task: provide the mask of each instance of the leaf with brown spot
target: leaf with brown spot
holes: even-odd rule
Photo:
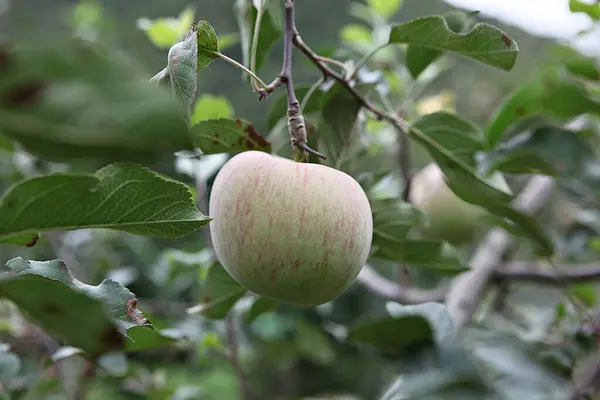
[[[0,270],[0,297],[6,298],[14,302],[24,314],[36,324],[51,334],[65,340],[71,345],[80,348],[93,355],[97,355],[111,351],[122,350],[129,346],[128,334],[132,328],[144,328],[143,332],[136,332],[136,337],[152,336],[152,342],[160,342],[161,335],[153,331],[149,322],[138,308],[136,296],[122,285],[112,280],[106,280],[95,286],[83,283],[74,278],[65,263],[60,260],[44,261],[28,261],[21,258],[14,258],[6,263]]]
[[[258,132],[250,123],[242,119],[212,119],[198,122],[191,129],[192,138],[197,146],[206,154],[229,153],[236,153],[249,150],[258,150],[271,153],[271,144],[263,137]]]
[[[498,28],[486,23],[477,23],[468,32],[456,33],[450,28],[446,19],[441,16],[427,16],[393,26],[390,33],[389,42],[393,44],[405,44],[416,45],[440,51],[450,51],[465,57],[477,60],[488,65],[507,70],[511,70],[516,61],[519,51],[517,44]]]

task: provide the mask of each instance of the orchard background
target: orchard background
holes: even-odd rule
[[[600,262],[599,161],[600,63],[566,45],[539,38],[437,1],[396,0],[340,1],[306,0],[159,2],[0,0],[0,283],[0,397],[8,399],[366,399],[599,399],[600,386]],[[351,175],[369,196],[374,226],[371,254],[354,284],[334,301],[315,307],[298,307],[249,293],[229,276],[215,258],[210,241],[208,203],[216,174],[230,156],[252,149],[294,158],[286,116],[290,74],[307,126],[307,145],[327,158],[310,155],[307,162],[326,164]],[[438,187],[449,187],[444,197],[416,177],[431,162],[440,168]],[[600,3],[570,0],[570,10],[599,23]],[[456,198],[478,207],[474,226],[458,236],[469,218],[457,218]],[[436,193],[437,205],[427,208],[415,198],[417,192]],[[449,223],[433,236],[434,220]],[[293,70],[284,54],[284,47],[292,51]]]

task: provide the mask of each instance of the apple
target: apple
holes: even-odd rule
[[[217,258],[229,274],[241,285],[255,294],[296,305],[315,306],[331,301],[348,288],[358,275],[370,252],[373,230],[372,212],[367,196],[359,184],[352,177],[341,171],[319,164],[301,163],[259,151],[246,151],[233,157],[224,165],[215,178],[209,201],[210,231]]]
[[[413,177],[409,199],[411,203],[420,208],[428,217],[429,225],[421,231],[423,236],[432,239],[444,240],[456,245],[470,241],[481,227],[485,225],[485,217],[490,214],[483,208],[464,201],[452,192],[445,182],[444,174],[436,163],[430,163]],[[484,180],[491,186],[510,194],[511,190],[501,173],[497,172]]]

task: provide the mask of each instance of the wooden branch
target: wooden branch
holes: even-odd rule
[[[476,250],[470,262],[471,270],[458,277],[454,281],[446,298],[446,304],[453,318],[457,331],[465,327],[471,320],[473,314],[481,302],[488,284],[502,261],[503,256],[513,243],[513,236],[502,228],[495,228],[488,233]],[[515,200],[514,207],[527,214],[533,214],[540,210],[549,199],[554,183],[551,178],[544,176],[534,176]]]

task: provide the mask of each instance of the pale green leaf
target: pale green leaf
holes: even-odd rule
[[[367,0],[367,2],[372,9],[380,15],[385,18],[389,18],[395,15],[399,11],[403,4],[404,0]]]
[[[227,98],[223,96],[216,96],[208,94],[204,94],[199,97],[194,106],[191,119],[191,124],[193,125],[201,121],[216,119],[225,119],[230,118],[233,114],[233,107]]]

